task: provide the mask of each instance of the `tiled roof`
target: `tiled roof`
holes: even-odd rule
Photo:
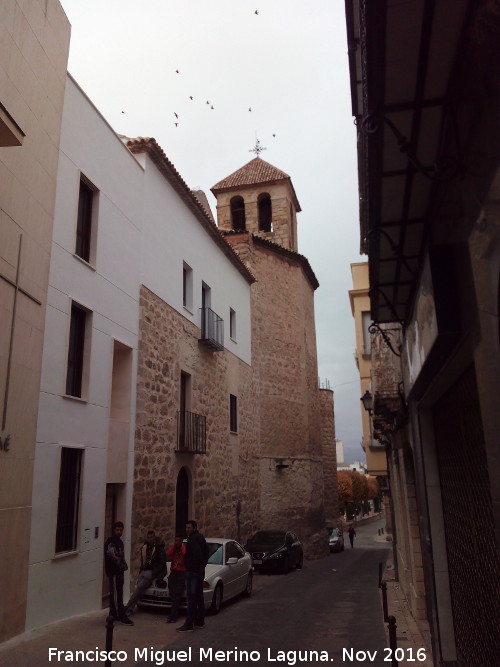
[[[221,230],[225,236],[236,236],[246,234],[250,236],[254,243],[283,256],[295,261],[302,266],[305,274],[314,290],[315,290],[319,287],[319,283],[313,270],[307,258],[295,251],[286,248],[278,244],[246,231]]]
[[[215,194],[218,192],[231,189],[236,189],[245,186],[268,183],[285,180],[289,182],[292,190],[297,211],[301,210],[289,175],[258,157],[256,157],[242,167],[214,185],[210,190]]]
[[[154,138],[132,138],[121,136],[122,140],[131,153],[148,153],[155,165],[193,213],[204,228],[229,259],[236,267],[249,283],[255,282],[255,278],[240,259],[236,252],[226,240],[204,207],[190,189]]]
[[[239,169],[212,187],[212,191],[223,190],[228,188],[239,187],[245,185],[250,185],[280,180],[289,179],[289,175],[258,157],[256,157]]]

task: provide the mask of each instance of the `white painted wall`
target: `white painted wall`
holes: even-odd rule
[[[64,106],[44,344],[33,485],[33,514],[30,547],[27,630],[53,621],[100,608],[101,604],[107,455],[114,339],[133,349],[132,394],[128,446],[128,473],[123,514],[118,517],[124,521],[126,549],[130,549],[128,528],[131,522],[136,383],[140,284],[145,285],[199,327],[202,280],[211,287],[211,307],[225,322],[225,348],[246,362],[251,363],[250,286],[147,156],[133,156],[71,78],[67,78]],[[84,448],[78,548],[74,554],[55,557],[55,550],[60,454],[63,445]],[[71,303],[72,299],[92,311],[91,349],[88,394],[86,401],[64,397]],[[81,173],[99,190],[96,257],[92,267],[74,255],[79,183]],[[182,274],[183,260],[193,268],[194,298],[192,314],[182,306]],[[229,308],[237,312],[237,341],[229,338]],[[100,529],[98,538],[93,537],[96,526]]]
[[[142,283],[199,327],[202,289],[202,281],[211,288],[211,307],[224,321],[224,346],[231,352],[247,363],[251,362],[250,286],[238,270],[228,259],[187,207],[174,189],[170,186],[149,157],[144,154],[138,156],[145,168],[144,231],[143,241]],[[183,261],[193,269],[193,307],[191,312],[182,306],[182,291]],[[230,307],[236,312],[237,328],[236,342],[229,338],[229,317]]]
[[[75,83],[68,76],[63,116],[42,370],[40,401],[35,459],[27,621],[28,629],[73,615],[100,608],[101,604],[108,428],[113,356],[113,343],[115,339],[131,348],[135,359],[137,355],[138,327],[143,170]],[[76,554],[55,557],[55,546],[60,458],[62,445],[84,448],[78,545]],[[88,394],[86,402],[64,397],[65,390],[70,311],[72,298],[92,311],[92,329]],[[80,172],[98,189],[97,249],[94,267],[90,266],[74,255]],[[129,461],[133,451],[136,369],[134,361],[131,380],[133,391],[128,439]],[[133,467],[130,462],[123,520],[127,526],[130,522]],[[98,538],[93,537],[96,526],[100,529]]]

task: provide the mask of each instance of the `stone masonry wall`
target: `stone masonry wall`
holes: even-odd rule
[[[327,527],[335,527],[339,518],[337,466],[335,436],[335,429],[333,391],[326,389],[319,389],[319,398],[321,406],[321,429],[324,482],[325,506],[325,518]]]
[[[201,531],[207,536],[231,537],[244,539],[258,528],[258,499],[254,490],[258,487],[258,467],[252,454],[258,441],[255,399],[252,392],[252,368],[226,351],[214,352],[199,344],[200,330],[148,289],[142,286],[140,302],[141,316],[139,351],[134,490],[133,498],[132,575],[138,570],[138,549],[148,528],[154,528],[168,543],[173,540],[175,529],[175,497],[177,474],[185,466],[190,482],[189,516],[197,520]],[[189,410],[207,417],[207,454],[176,453],[177,425],[181,371],[191,374],[191,398]],[[229,432],[229,393],[238,396],[238,435]]]
[[[255,245],[244,235],[226,237],[237,250],[242,247],[257,281],[252,287],[252,353],[255,390],[259,401],[260,439],[260,513],[262,528],[287,528],[295,531],[304,543],[307,557],[326,554],[323,459],[323,444],[321,426],[321,408],[318,385],[314,309],[314,292],[299,263],[272,250]],[[276,470],[275,458],[284,458],[288,468]]]
[[[296,229],[296,217],[290,187],[286,182],[261,184],[240,188],[237,192],[231,191],[217,194],[217,217],[219,229],[228,231],[232,229],[230,202],[234,196],[242,196],[245,204],[246,230],[265,239],[272,241],[288,249],[297,250],[296,243],[297,236]],[[269,233],[259,231],[258,216],[258,196],[263,193],[268,193],[272,200],[272,225],[273,231]]]

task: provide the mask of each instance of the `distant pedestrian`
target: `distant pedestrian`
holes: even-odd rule
[[[184,624],[176,629],[179,632],[189,632],[193,631],[195,627],[199,628],[203,628],[205,615],[203,589],[203,585],[205,574],[205,569],[208,559],[208,547],[205,538],[197,529],[197,525],[196,521],[191,520],[186,523],[186,531],[187,537],[185,563],[186,571],[187,615]]]
[[[167,619],[167,623],[173,623],[178,621],[179,612],[179,608],[183,593],[185,589],[186,581],[186,569],[185,564],[186,546],[183,542],[183,537],[180,535],[176,535],[173,545],[169,547],[166,553],[166,557],[171,559],[171,564],[170,573],[168,577],[168,586],[169,594],[172,604],[170,614]]]
[[[150,587],[155,579],[162,579],[166,573],[166,561],[165,542],[158,537],[153,529],[147,531],[146,538],[141,548],[140,553],[141,563],[140,568],[140,572],[135,589],[131,595],[129,600],[125,606],[125,612],[129,614],[133,613],[136,604],[145,590]]]
[[[353,526],[354,525],[350,525],[348,530],[348,534],[351,546],[351,548],[353,548],[354,538],[356,536],[356,532]]]
[[[135,625],[126,615],[123,602],[124,572],[129,568],[124,557],[124,545],[122,539],[124,525],[122,521],[118,521],[113,524],[113,533],[106,541],[104,546],[105,568],[109,583],[110,605],[110,615],[119,621],[126,625]]]

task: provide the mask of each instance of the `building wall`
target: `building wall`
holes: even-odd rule
[[[318,386],[314,312],[314,291],[298,261],[259,244],[247,234],[227,237],[249,265],[258,281],[252,286],[252,363],[254,371],[254,382],[258,396],[258,411],[260,426],[260,514],[262,527],[284,527],[295,531],[304,542],[307,556],[318,555],[324,548],[325,503],[321,405]],[[276,460],[282,458],[289,468],[276,470]],[[333,439],[331,444],[332,450],[336,447]]]
[[[176,481],[181,466],[187,470],[190,483],[189,516],[197,520],[201,531],[208,536],[237,537],[243,540],[258,528],[258,501],[255,491],[258,483],[255,447],[258,440],[258,421],[255,414],[255,397],[252,390],[252,368],[227,350],[215,353],[199,344],[199,328],[144,286],[141,291],[141,321],[138,390],[133,519],[134,545],[139,548],[147,529],[154,528],[170,543],[175,535]],[[175,452],[177,441],[177,413],[179,409],[181,372],[189,373],[191,380],[189,411],[206,416],[207,430],[207,450],[205,454]],[[229,427],[229,394],[238,396],[238,433],[231,433]],[[134,569],[138,566],[135,550]]]
[[[323,464],[324,486],[325,521],[326,527],[330,528],[337,525],[339,515],[337,465],[337,454],[339,447],[339,441],[335,439],[334,396],[333,391],[321,388],[319,392],[321,423],[322,450]]]
[[[367,390],[373,393],[371,383],[372,357],[365,346],[362,316],[362,312],[370,312],[368,262],[351,264],[353,288],[349,293],[351,304],[351,308],[354,320],[356,345],[355,356],[360,376],[360,396],[364,395]],[[385,451],[373,451],[370,446],[373,441],[371,418],[369,414],[364,408],[360,400],[360,406],[363,435],[363,448],[366,455],[367,473],[373,475],[385,475],[387,470]]]
[[[6,411],[0,415],[0,437],[2,441],[0,452],[0,549],[5,563],[15,563],[17,576],[12,577],[12,568],[3,568],[0,577],[2,600],[0,608],[0,642],[23,631],[25,626],[33,464],[45,313],[56,183],[60,129],[70,32],[70,26],[58,0],[35,0],[30,3],[10,0],[0,3],[0,310],[2,325],[0,329],[0,404]],[[12,283],[19,284],[31,297],[20,291],[16,293]]]
[[[141,234],[143,170],[72,79],[68,76],[64,104],[46,320],[33,492],[33,519],[31,532],[27,628],[33,628],[65,617],[101,608],[102,578],[106,484],[111,481],[120,485],[119,517],[128,527],[130,520],[132,487],[135,407],[135,372],[138,338],[140,259]],[[75,447],[84,450],[77,547],[76,551],[63,555],[55,553],[61,447]],[[85,366],[86,384],[81,399],[66,396],[66,376],[71,305],[73,301],[91,311],[91,324],[86,343],[88,357]],[[75,254],[76,226],[81,174],[96,188],[97,204],[92,221],[96,255],[87,263]],[[130,355],[130,369],[122,381],[130,396],[125,415],[113,415],[112,390],[117,385],[113,367],[115,344]],[[129,549],[130,532],[123,536]]]

